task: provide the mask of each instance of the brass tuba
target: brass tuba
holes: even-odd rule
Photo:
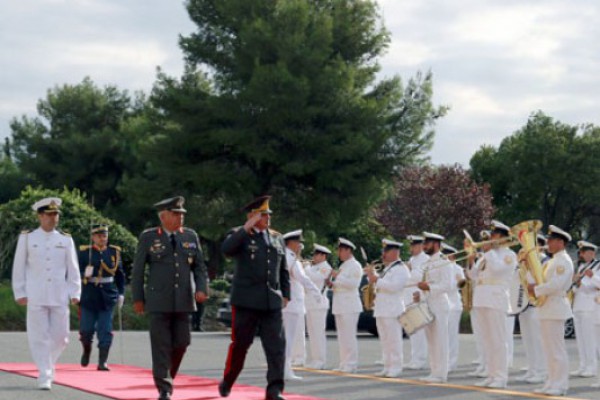
[[[519,275],[524,289],[528,288],[527,271],[533,277],[536,286],[545,283],[543,271],[543,267],[539,258],[537,246],[537,233],[543,225],[541,221],[537,220],[527,220],[516,225],[511,228],[511,232],[518,240],[523,248],[519,252]],[[546,300],[546,296],[537,296],[529,294],[529,303],[538,307],[544,304]]]

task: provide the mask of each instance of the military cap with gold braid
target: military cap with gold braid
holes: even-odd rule
[[[92,224],[91,229],[91,233],[94,234],[102,234],[106,233],[107,234],[109,230],[109,225],[107,224]]]
[[[165,199],[158,202],[153,205],[159,211],[169,211],[173,212],[186,213],[187,211],[183,206],[185,202],[185,198],[182,196],[177,196]]]
[[[257,198],[252,201],[243,207],[242,210],[248,213],[254,213],[258,212],[262,214],[271,214],[272,210],[269,207],[269,201],[272,197],[268,195],[264,195]]]
[[[55,197],[49,197],[40,200],[36,202],[32,205],[32,209],[39,214],[44,213],[48,214],[55,213],[60,213],[60,207],[62,203],[62,199]]]

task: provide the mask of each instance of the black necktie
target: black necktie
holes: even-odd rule
[[[170,240],[173,250],[177,249],[176,248],[176,240],[175,235],[176,234],[172,233],[170,235]]]

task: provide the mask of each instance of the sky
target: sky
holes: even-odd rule
[[[384,23],[391,35],[390,49],[379,61],[382,68],[381,77],[400,76],[405,82],[420,71],[433,73],[434,104],[450,106],[450,112],[435,125],[435,142],[429,156],[434,164],[461,164],[467,167],[472,154],[483,145],[499,145],[502,140],[524,126],[532,113],[539,110],[562,122],[570,125],[589,123],[600,126],[600,7],[600,2],[577,0],[460,0],[379,0]],[[195,29],[180,0],[0,0],[0,139],[10,135],[9,120],[22,115],[35,116],[37,100],[45,97],[48,89],[65,84],[78,84],[88,75],[98,86],[114,85],[123,90],[149,92],[156,77],[156,68],[160,66],[169,75],[180,76],[183,68],[182,52],[178,46],[178,36],[192,33]]]

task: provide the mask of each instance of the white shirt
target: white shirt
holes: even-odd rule
[[[375,284],[376,294],[374,308],[374,317],[397,317],[405,311],[405,305],[403,299],[403,290],[410,277],[410,273],[407,267],[401,260],[397,260],[384,268]]]
[[[574,272],[573,263],[569,255],[564,250],[555,254],[547,263],[545,275],[545,283],[535,287],[535,293],[537,297],[542,296],[547,296],[545,303],[538,307],[538,313],[539,319],[558,320],[565,320],[573,317],[572,311],[569,303],[566,297],[566,293],[572,282],[572,277]]]
[[[430,256],[430,258],[423,266],[425,273],[425,280],[429,285],[429,291],[425,291],[425,297],[430,309],[434,312],[445,312],[449,311],[449,305],[448,294],[453,290],[452,281],[452,263],[441,257],[441,253],[438,252]]]
[[[573,311],[576,312],[591,312],[597,310],[595,298],[599,295],[598,290],[593,280],[595,275],[597,275],[600,268],[600,263],[598,263],[591,268],[594,274],[592,277],[584,276],[581,280],[579,287],[574,287],[573,292],[574,290]],[[591,264],[597,261],[593,260],[589,263],[587,263],[581,267],[582,270],[589,268]]]
[[[323,262],[309,266],[305,271],[309,279],[314,283],[317,288],[321,290],[321,301],[317,302],[312,296],[307,296],[305,300],[305,305],[307,310],[318,309],[329,309],[329,300],[326,294],[328,290],[322,290],[325,286],[325,281],[329,278],[332,268],[327,261],[323,261]]]
[[[451,264],[452,268],[452,275],[453,281],[452,285],[454,290],[450,291],[449,296],[449,303],[450,311],[462,311],[463,309],[462,298],[458,286],[458,282],[465,279],[463,268],[458,265],[458,264],[454,262]]]
[[[290,249],[286,247],[286,259],[290,277],[290,300],[285,308],[283,308],[282,312],[298,313],[303,314],[306,312],[305,305],[305,289],[309,292],[307,296],[312,296],[316,299],[321,297],[321,293],[310,279],[306,275],[300,261],[297,258],[296,254]]]
[[[15,299],[28,298],[28,305],[39,306],[68,306],[69,299],[79,299],[81,292],[81,283],[79,267],[74,243],[71,237],[54,230],[49,233],[39,228],[29,233],[23,233],[19,236],[13,264],[12,281],[13,290]]]
[[[362,268],[358,261],[353,256],[341,264],[337,275],[333,283],[333,297],[332,314],[356,313],[360,313],[363,309],[359,291],[362,275]]]
[[[423,264],[429,260],[429,256],[422,251],[422,252],[415,256],[411,256],[407,264],[411,267],[409,268],[410,275],[409,280],[406,285],[403,296],[404,298],[405,305],[411,304],[413,301],[413,293],[416,292],[423,293],[416,286],[418,282],[422,281],[423,275]]]
[[[474,290],[473,299],[473,307],[490,308],[500,310],[508,313],[510,309],[509,294],[508,289],[512,281],[518,263],[516,254],[511,250],[504,247],[492,249],[484,254],[482,263],[479,266],[477,274],[477,284]]]

